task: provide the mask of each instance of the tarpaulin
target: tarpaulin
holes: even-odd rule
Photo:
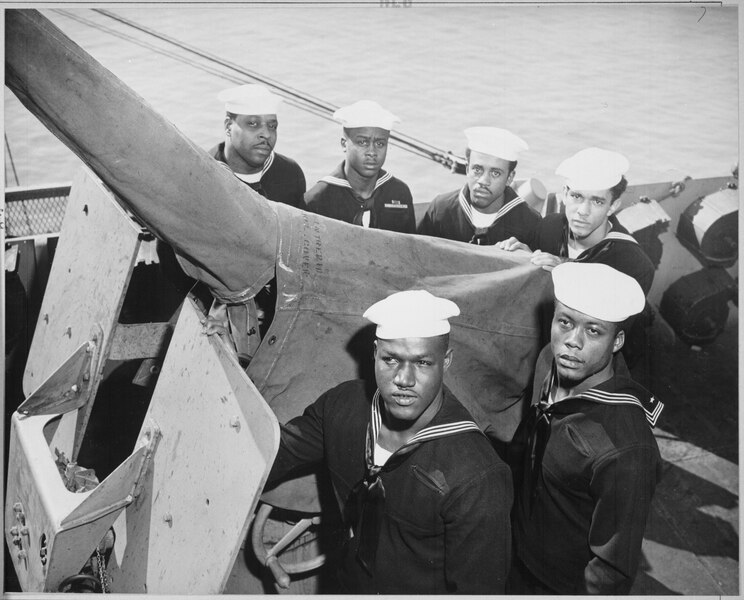
[[[522,414],[521,394],[530,381],[540,342],[540,306],[550,300],[550,274],[530,264],[527,253],[512,253],[440,239],[361,228],[267,201],[225,170],[132,91],[36,11],[12,10],[6,12],[6,83],[28,109],[81,158],[117,195],[121,203],[185,258],[185,270],[207,283],[224,302],[248,301],[276,274],[279,287],[276,314],[247,372],[282,423],[298,414],[324,391],[342,381],[372,374],[371,353],[372,327],[360,317],[369,304],[402,289],[424,289],[457,302],[462,315],[452,320],[453,362],[444,381],[491,438],[509,440]],[[300,510],[317,510],[314,488],[304,480],[298,486],[278,488],[271,503]]]

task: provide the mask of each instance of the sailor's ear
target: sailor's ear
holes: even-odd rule
[[[225,118],[224,125],[225,131],[228,136],[230,133],[230,126],[233,120],[230,116],[226,116]]]
[[[507,185],[511,185],[514,179],[516,171],[515,172],[515,169],[509,173],[507,180]]]
[[[446,371],[449,367],[452,361],[453,355],[453,350],[450,346],[446,352],[444,358],[443,366],[443,370]]]
[[[346,150],[346,146],[347,142],[346,138],[342,136],[342,137],[340,140],[341,146],[344,151]]]
[[[610,206],[607,213],[608,217],[615,213],[619,208],[620,206],[620,202],[619,198],[618,198],[611,201]]]
[[[613,353],[617,352],[624,346],[625,338],[625,330],[620,330],[616,333],[613,345]]]

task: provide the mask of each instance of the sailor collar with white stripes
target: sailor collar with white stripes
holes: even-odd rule
[[[638,244],[637,240],[629,234],[617,231],[613,231],[613,226],[612,221],[608,221],[609,230],[599,243],[607,241],[616,240],[626,241]],[[578,255],[592,248],[573,248],[574,252],[578,252]],[[574,239],[569,227],[569,239],[568,247],[572,248],[570,244],[570,240]]]
[[[246,174],[234,172],[235,176],[237,177],[246,183],[252,184],[258,183],[269,169],[273,163],[275,155],[274,151],[271,151],[270,155],[267,158],[261,171],[254,173],[250,174]]]
[[[332,185],[348,188],[354,191],[350,183],[346,178],[338,176],[337,174],[332,174],[323,177],[319,180]],[[378,174],[378,178],[374,187],[373,192],[392,178],[391,174],[381,169]],[[342,168],[340,173],[343,173]]]
[[[475,220],[473,214],[476,210],[470,203],[469,199],[465,196],[465,191],[469,189],[466,184],[460,191],[458,195],[458,201],[460,206],[472,227],[477,229],[478,225],[474,222]],[[524,202],[523,198],[518,196],[513,199],[502,206],[494,215],[490,227],[506,214]]]
[[[602,241],[611,240],[619,240],[628,241],[633,243],[638,244],[636,239],[630,235],[625,233],[619,232],[610,231],[603,239]]]
[[[638,385],[634,394],[627,391],[612,391],[617,387],[614,382],[618,379],[632,380],[616,372],[612,377],[589,388],[580,390],[569,396],[563,398],[558,402],[551,404],[551,409],[561,406],[566,406],[564,403],[574,400],[582,400],[609,405],[634,405],[643,410],[647,421],[653,429],[664,407],[663,403]],[[546,397],[553,388],[557,377],[555,363],[553,359],[550,373],[543,385],[541,397]],[[641,391],[646,392],[647,396],[639,393]]]
[[[428,426],[422,429],[409,439],[392,454],[396,455],[418,444],[435,439],[470,431],[482,432],[476,423],[471,420],[464,420]],[[381,395],[379,390],[376,390],[371,403],[371,412],[370,427],[368,437],[368,451],[373,448],[377,442],[382,423],[382,417],[380,409],[380,401]]]

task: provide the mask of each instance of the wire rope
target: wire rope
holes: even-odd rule
[[[7,152],[10,163],[16,184],[16,186],[20,186],[20,184],[11,150],[8,139],[7,134],[4,134],[4,139]]]
[[[339,107],[330,103],[277,81],[257,72],[246,68],[130,20],[106,9],[92,9],[96,13],[116,21],[177,48],[181,52],[175,52],[134,37],[66,10],[55,9],[54,12],[106,33],[148,49],[190,66],[235,83],[244,83],[246,78],[270,87],[291,105],[327,120],[333,120],[332,114]],[[390,139],[392,144],[410,152],[452,168],[463,160],[451,153],[400,132],[390,132]],[[183,52],[196,56],[211,64],[205,64],[186,57]]]

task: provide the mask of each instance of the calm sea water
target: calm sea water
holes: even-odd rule
[[[413,1],[410,8],[347,7],[141,8],[137,10],[114,8],[116,13],[333,104],[342,105],[364,98],[375,99],[401,117],[400,131],[439,147],[462,153],[465,141],[461,130],[472,125],[504,126],[526,139],[531,149],[520,162],[518,177],[538,177],[552,190],[560,183],[553,171],[563,158],[591,144],[624,152],[631,160],[630,182],[640,183],[729,174],[738,156],[737,7],[653,6],[531,6],[421,7]],[[223,110],[215,95],[234,83],[219,74],[207,73],[140,44],[153,39],[90,9],[43,10],[44,15],[131,87],[200,146],[207,148],[221,139]],[[5,131],[21,185],[70,180],[81,163],[27,112],[5,88]],[[300,162],[310,185],[342,161],[337,124],[289,105],[280,116],[279,150]],[[432,161],[392,147],[386,167],[409,184],[418,203],[462,184],[462,179]],[[6,156],[6,182],[15,184]],[[118,32],[141,43],[117,37]]]

